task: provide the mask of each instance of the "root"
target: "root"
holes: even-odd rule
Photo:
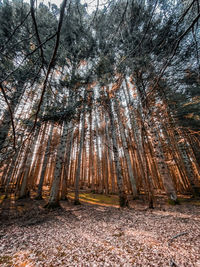
[[[174,200],[170,198],[169,200],[168,198],[168,203],[171,205],[180,205],[180,201],[178,199]]]
[[[61,208],[60,203],[58,202],[51,202],[53,203],[48,203],[43,207],[50,210],[55,209]]]
[[[38,200],[43,200],[42,196],[40,195],[38,195],[33,199]]]
[[[74,205],[81,205],[80,201],[78,200],[74,200]]]
[[[120,207],[129,207],[129,202],[126,196],[119,196],[119,201]]]

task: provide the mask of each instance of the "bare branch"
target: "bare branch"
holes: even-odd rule
[[[16,32],[24,23],[30,14],[30,10],[25,17],[23,21],[22,19],[22,21],[14,30],[8,39],[3,45],[2,50],[1,48],[1,52],[3,49],[8,43],[12,38]]]
[[[196,1],[197,0],[193,0],[191,3],[182,15],[180,19],[178,20],[177,24],[179,24],[184,18],[190,9]]]
[[[0,88],[2,91],[4,98],[9,110],[11,120],[13,133],[13,138],[14,136],[13,142],[13,146],[15,150],[16,148],[16,140],[15,129],[13,117],[13,113],[10,105],[8,101],[6,93],[3,87],[2,83],[0,83]]]
[[[180,36],[176,42],[171,55],[166,61],[163,68],[162,69],[160,74],[153,86],[151,90],[148,92],[147,97],[152,93],[158,84],[163,75],[165,71],[169,65],[171,61],[174,57],[178,48],[180,43],[182,40],[194,26],[197,22],[200,17],[200,13],[199,13],[196,18],[195,18],[191,24],[184,33]]]
[[[30,0],[31,10],[31,14],[32,18],[36,33],[36,35],[38,42],[38,46],[40,49],[42,60],[43,64],[45,62],[43,50],[41,43],[42,45],[42,43],[40,38],[38,29],[36,20],[35,16],[34,7],[34,0]]]
[[[57,52],[59,45],[60,37],[60,33],[64,16],[64,13],[67,2],[67,0],[63,0],[62,7],[61,5],[60,15],[57,32],[57,37],[53,53],[48,67],[45,79],[43,83],[42,93],[41,96],[38,106],[35,116],[35,119],[34,124],[32,129],[33,131],[35,127],[37,122],[38,116],[43,100],[47,85],[48,81],[48,78],[54,63]],[[30,0],[32,1],[34,0]]]
[[[180,233],[174,236],[168,240],[168,244],[171,244],[173,240],[181,236],[188,234],[188,232],[182,232],[184,233]]]

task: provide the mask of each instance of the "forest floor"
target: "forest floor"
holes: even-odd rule
[[[98,196],[93,196],[84,193],[81,198],[86,201],[81,206],[74,206],[72,202],[61,201],[62,208],[57,210],[48,211],[43,208],[45,200],[37,201],[32,199],[28,199],[15,201],[11,199],[5,199],[0,206],[0,266],[15,266],[19,267],[26,266],[50,267],[59,266],[130,266],[135,267],[144,266],[176,266],[181,267],[200,266],[200,201],[189,201],[185,200],[181,201],[181,205],[173,206],[168,205],[163,197],[156,202],[156,207],[152,210],[148,209],[146,203],[142,200],[138,200],[131,203],[129,208],[120,209],[115,203],[116,196],[110,196],[101,200],[102,204],[95,204],[99,202]],[[110,204],[107,198],[110,198]],[[96,199],[96,203],[92,200]]]

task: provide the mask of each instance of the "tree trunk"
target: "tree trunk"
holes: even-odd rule
[[[55,208],[60,206],[59,201],[60,179],[61,181],[62,168],[65,151],[66,147],[66,143],[68,130],[67,123],[65,122],[63,123],[63,127],[62,136],[61,134],[60,142],[58,146],[56,160],[53,178],[50,195],[48,203],[45,207],[48,208]]]
[[[45,175],[46,170],[48,161],[49,159],[50,146],[52,138],[54,126],[51,123],[50,128],[50,132],[49,134],[47,143],[45,151],[43,163],[42,167],[42,171],[41,172],[38,186],[36,199],[42,199],[42,189],[44,181]]]
[[[71,154],[73,142],[73,138],[74,136],[73,131],[72,129],[69,139],[69,143],[67,147],[65,158],[66,158],[64,165],[64,169],[62,185],[61,192],[61,199],[63,200],[67,200],[66,193],[67,189],[67,185],[69,170],[70,161],[71,157]],[[72,125],[70,122],[70,125],[69,130],[72,126]]]
[[[84,141],[85,133],[85,110],[83,110],[82,118],[81,123],[81,133],[79,149],[78,159],[76,171],[75,182],[75,198],[74,203],[75,205],[79,205],[80,204],[79,197],[79,188],[80,174],[81,160],[82,154],[82,150]]]
[[[37,128],[35,133],[34,136],[32,143],[28,149],[28,154],[26,158],[25,157],[26,164],[25,162],[25,167],[24,174],[20,190],[19,198],[23,198],[29,195],[29,191],[27,189],[28,179],[30,171],[32,159],[33,157],[33,153],[39,137],[38,135],[40,130],[41,129]]]
[[[125,134],[124,127],[122,123],[120,113],[119,108],[115,100],[114,105],[115,111],[117,115],[118,119],[120,133],[123,147],[124,153],[126,160],[127,167],[128,171],[128,175],[131,183],[133,198],[134,200],[137,196],[137,190],[136,181],[134,175],[132,166],[129,152],[128,147],[128,146]]]
[[[123,182],[122,171],[120,161],[119,153],[117,143],[116,129],[115,128],[114,117],[112,109],[112,104],[110,99],[108,97],[107,104],[107,108],[110,120],[110,124],[112,139],[113,148],[114,158],[115,168],[116,172],[118,189],[119,197],[119,201],[120,207],[128,206],[127,205],[127,201],[124,190]]]

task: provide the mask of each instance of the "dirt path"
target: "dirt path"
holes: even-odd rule
[[[87,205],[75,206],[69,204],[63,203],[63,209],[50,212],[34,209],[30,212],[25,214],[19,218],[6,221],[0,226],[0,266],[44,266],[48,267],[53,266],[130,266],[134,267],[143,266],[183,266],[187,267],[192,266],[200,267],[200,210],[199,206],[186,205],[181,205],[177,207],[158,208],[152,211],[147,209],[120,209],[112,207],[107,207]]]

